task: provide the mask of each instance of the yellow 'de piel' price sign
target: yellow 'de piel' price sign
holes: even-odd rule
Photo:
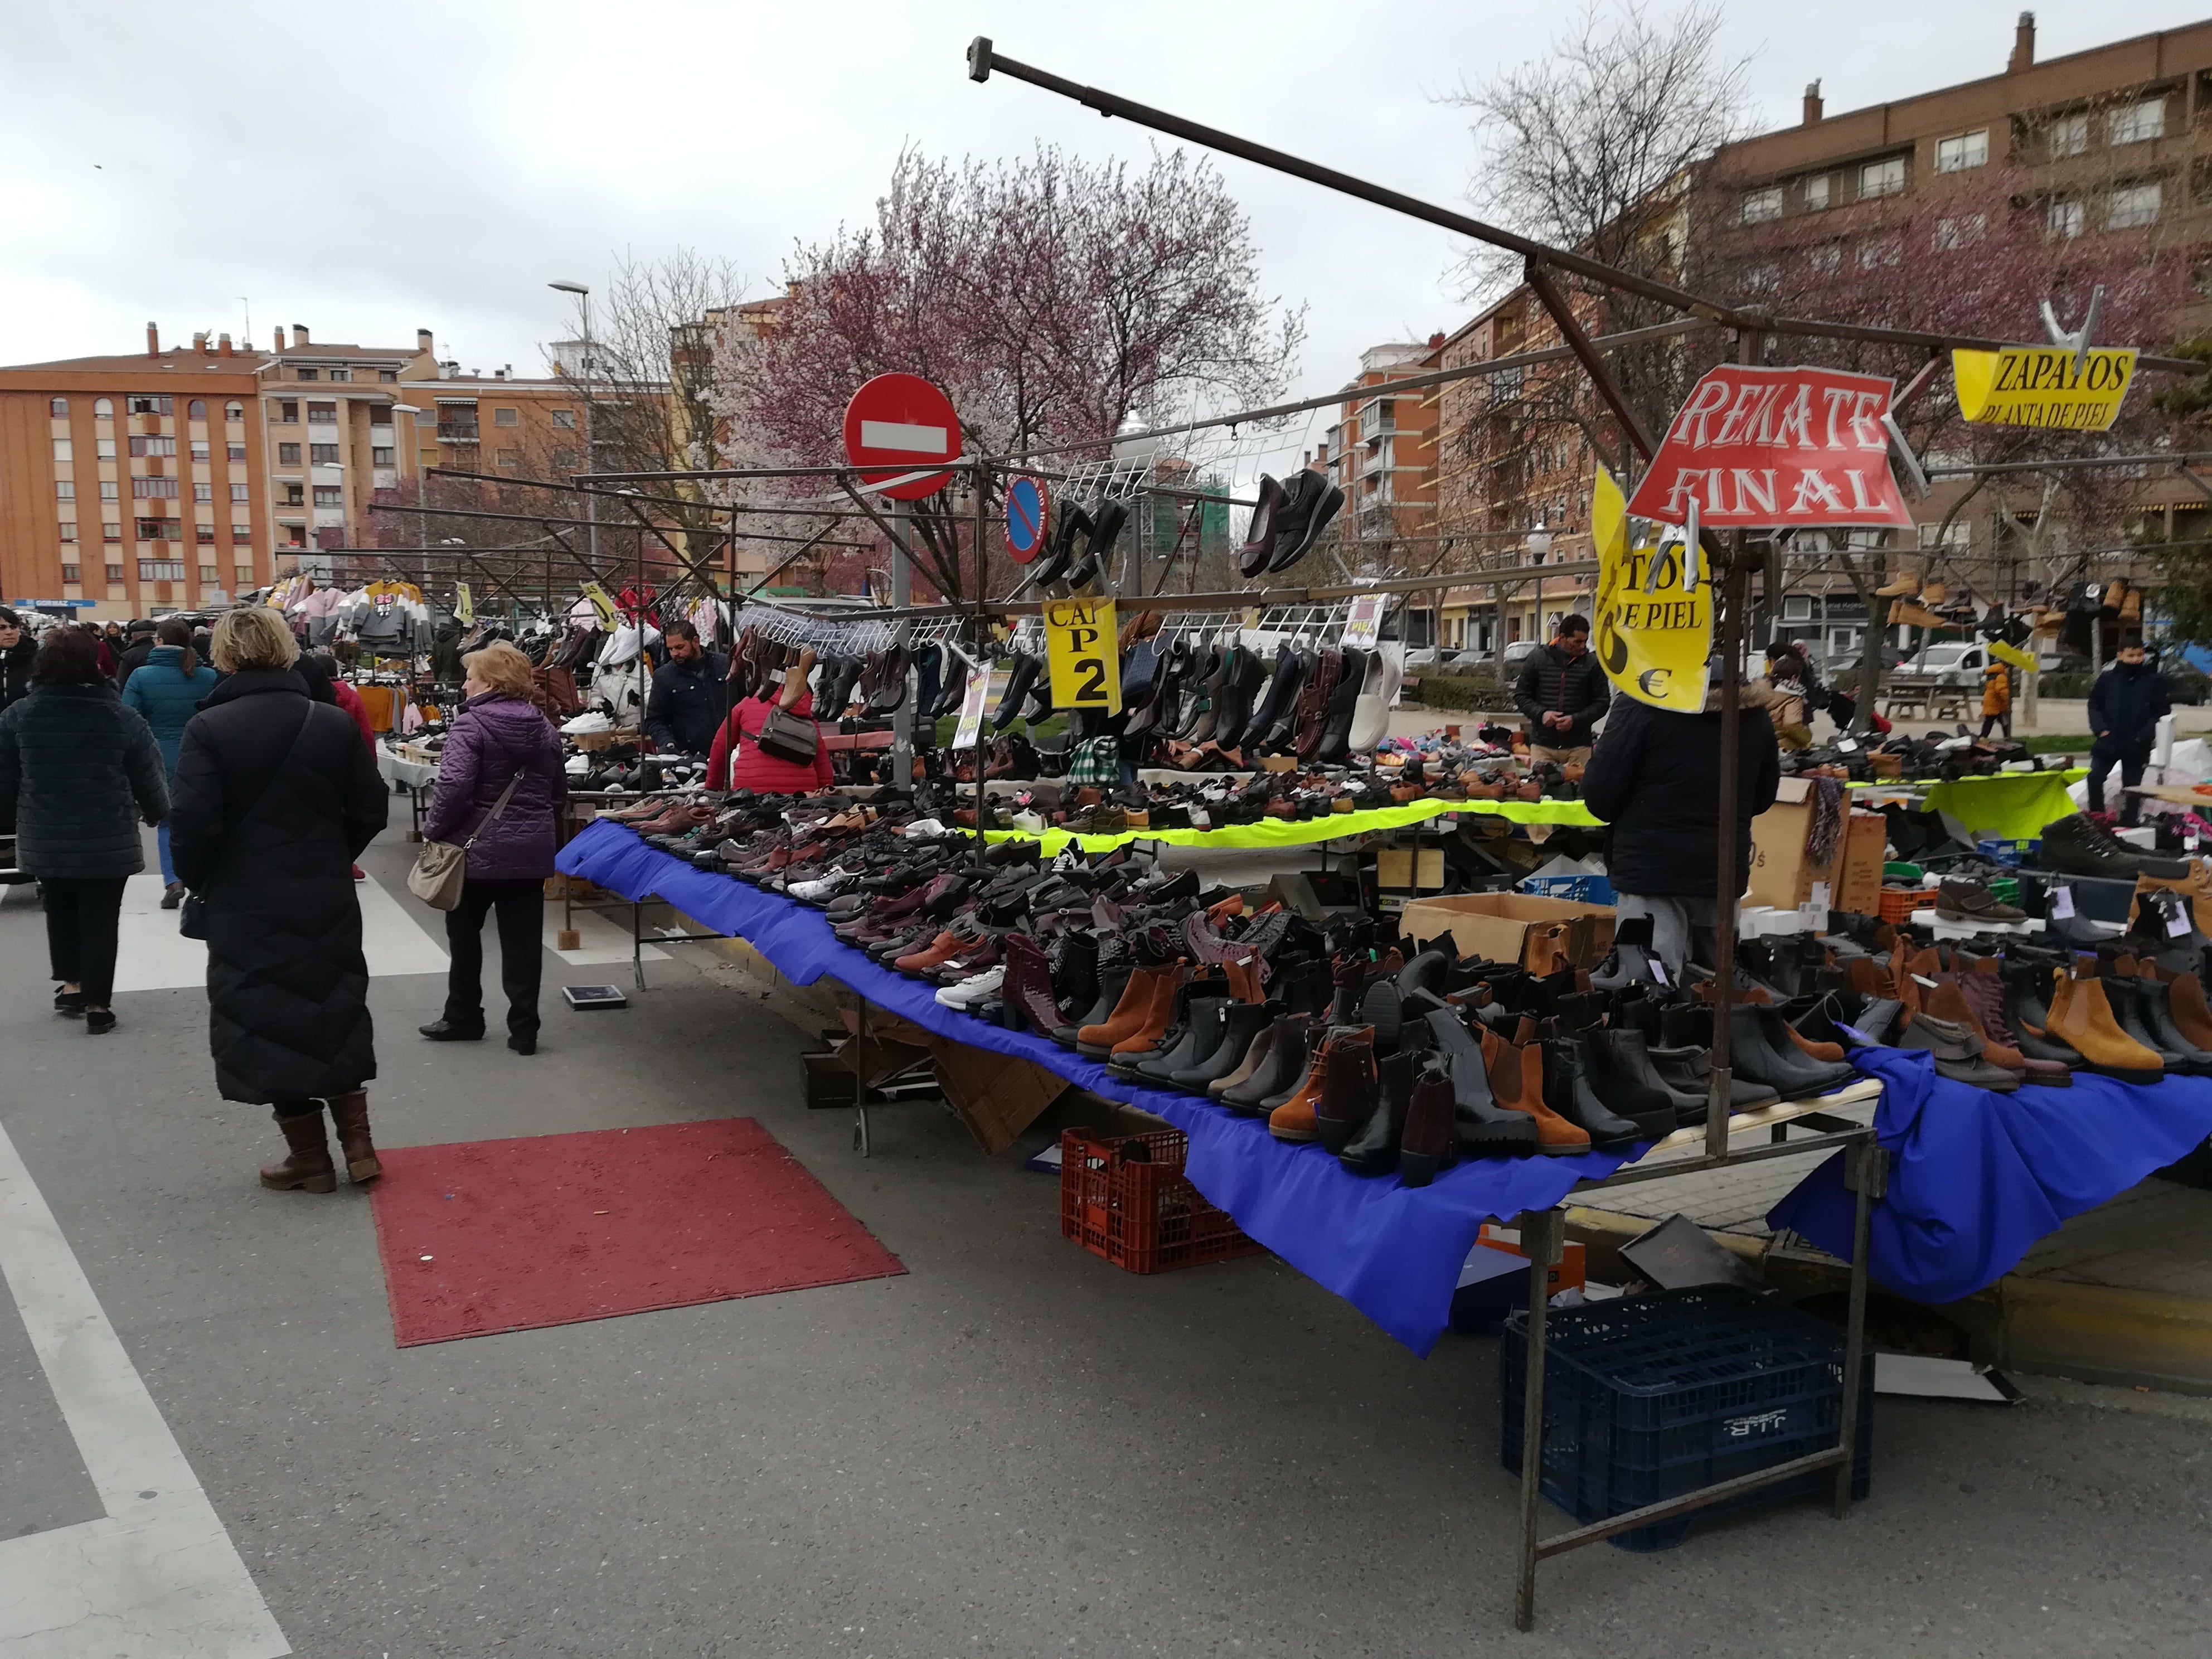
[[[1707,692],[1713,621],[1711,581],[1685,580],[1695,572],[1694,556],[1680,543],[1639,548],[1630,547],[1625,497],[1608,473],[1601,466],[1595,475],[1591,526],[1600,566],[1595,649],[1601,667],[1617,690],[1652,707],[1694,714],[1703,708]]]
[[[1091,709],[1111,714],[1121,713],[1121,700],[1115,603],[1109,599],[1047,600],[1043,612],[1054,707],[1061,709]]]
[[[2077,373],[2075,351],[2062,348],[2018,346],[1995,351],[1954,349],[1952,355],[1958,404],[1963,417],[1972,422],[2093,431],[2107,430],[2114,422],[2135,373],[2138,352],[2134,349],[2092,349]]]

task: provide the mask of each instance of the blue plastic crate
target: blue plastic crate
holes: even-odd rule
[[[1526,878],[1519,883],[1518,890],[1524,894],[1589,903],[1613,904],[1616,900],[1615,891],[1607,877],[1597,873]]]
[[[1547,1322],[1542,1492],[1580,1522],[1596,1522],[1832,1446],[1841,1421],[1842,1334],[1818,1319],[1737,1285],[1713,1285],[1633,1297],[1553,1313]],[[1819,1471],[1610,1539],[1614,1546],[1636,1552],[1674,1547],[1687,1535],[1692,1522],[1735,1510],[1832,1491],[1833,1470]],[[1510,1316],[1500,1344],[1501,1462],[1512,1474],[1520,1470],[1527,1312]],[[1852,1490],[1862,1499],[1870,1486],[1874,1369],[1870,1355],[1863,1368]]]
[[[1981,838],[1977,841],[1977,849],[1983,856],[2014,868],[2033,862],[2040,855],[2040,838],[2017,839]]]

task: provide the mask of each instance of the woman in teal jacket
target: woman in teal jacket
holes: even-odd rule
[[[218,683],[215,670],[198,661],[189,624],[172,618],[159,624],[156,644],[145,664],[131,675],[123,688],[122,702],[139,711],[151,728],[162,757],[167,785],[173,795],[181,736],[185,726]],[[165,818],[156,832],[161,868],[165,888],[162,908],[177,908],[185,890],[176,877],[171,856],[169,824]]]

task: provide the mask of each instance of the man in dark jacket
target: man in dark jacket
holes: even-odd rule
[[[2113,765],[2119,765],[2123,788],[2140,785],[2155,740],[2158,721],[2171,711],[2170,698],[2154,665],[2148,661],[2141,642],[2131,639],[2121,645],[2114,665],[2100,675],[2092,687],[2086,710],[2094,738],[2086,788],[2091,811],[2105,811],[2105,782]],[[2124,795],[2120,808],[2120,821],[2128,826],[2137,823],[2140,797]]]
[[[1694,957],[1710,965],[1716,944],[1721,720],[1717,687],[1699,714],[1661,710],[1624,696],[1616,700],[1583,781],[1583,804],[1608,824],[1605,855],[1620,921],[1649,915],[1653,921],[1653,948],[1678,984],[1682,964]],[[1774,803],[1779,783],[1778,743],[1765,707],[1764,688],[1745,687],[1739,720],[1739,767],[1735,830],[1738,892],[1748,878],[1752,844],[1751,820]]]
[[[727,712],[727,659],[702,648],[695,629],[689,622],[671,622],[664,635],[669,660],[654,673],[646,710],[647,732],[662,751],[706,756]]]
[[[39,647],[15,611],[0,607],[0,711],[26,695],[29,691],[31,666]]]
[[[131,674],[148,661],[156,643],[157,627],[151,620],[138,620],[131,623],[128,632],[128,644],[121,653],[115,678],[118,690],[127,683]]]
[[[1589,649],[1590,623],[1580,615],[1570,614],[1560,618],[1551,642],[1531,653],[1523,664],[1516,690],[1516,702],[1528,723],[1532,757],[1540,763],[1585,764],[1590,760],[1593,724],[1607,712],[1611,690],[1602,669]]]

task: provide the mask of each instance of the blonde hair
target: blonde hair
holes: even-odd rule
[[[283,669],[290,667],[299,656],[298,643],[280,613],[264,606],[251,606],[232,611],[221,617],[213,632],[210,652],[216,665],[228,674],[258,669]]]
[[[526,654],[511,643],[495,641],[462,657],[464,669],[495,691],[528,700],[533,689],[533,666]]]

